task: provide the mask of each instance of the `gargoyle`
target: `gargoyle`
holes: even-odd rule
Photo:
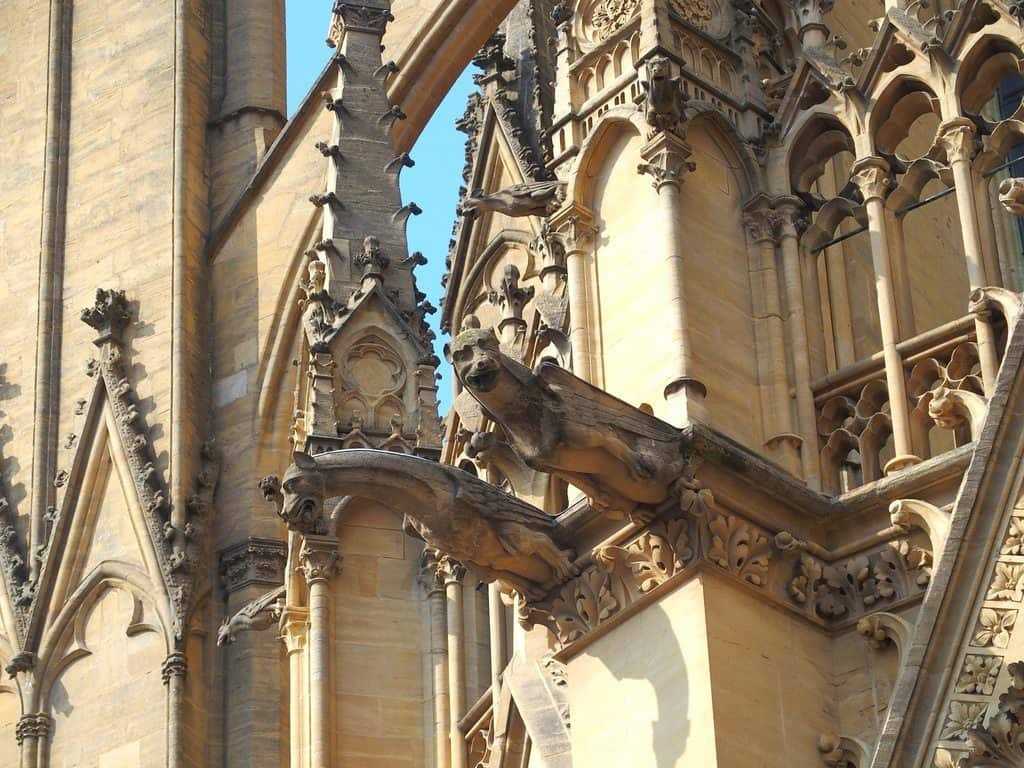
[[[235,614],[225,619],[218,630],[217,645],[222,646],[234,643],[237,639],[238,634],[248,631],[262,631],[276,624],[280,619],[283,607],[281,600],[285,596],[286,587],[283,585],[247,604]]]
[[[326,532],[327,520],[323,513],[324,490],[321,476],[302,472],[293,464],[286,473],[282,482],[275,476],[269,476],[262,479],[259,486],[265,499],[278,507],[278,514],[290,529],[306,534],[321,535]]]
[[[542,362],[534,371],[502,353],[493,331],[472,327],[472,321],[450,344],[450,358],[459,379],[491,419],[501,426],[512,448],[531,468],[557,476],[581,489],[596,505],[608,512],[628,515],[640,523],[650,522],[655,509],[676,493],[683,504],[689,504],[697,487],[688,474],[687,442],[681,431],[593,386],[550,362]]]
[[[1008,212],[1020,216],[1024,216],[1024,178],[1008,178],[1001,182],[999,189],[999,201]]]
[[[684,119],[684,110],[687,97],[684,91],[681,77],[672,77],[669,59],[663,56],[656,56],[647,63],[647,79],[640,81],[644,91],[637,101],[643,105],[645,118],[655,131],[675,130]]]
[[[544,217],[553,212],[561,202],[563,191],[562,185],[557,181],[542,181],[515,185],[486,196],[481,190],[467,196],[461,205],[463,215],[474,216],[486,211],[498,212],[510,217],[539,216]]]
[[[453,558],[472,567],[484,581],[499,581],[533,599],[539,599],[555,586],[578,573],[570,552],[559,547],[554,538],[559,534],[554,518],[463,470],[409,455],[370,449],[348,449],[319,454],[313,457],[303,453],[294,454],[294,464],[286,471],[283,518],[302,519],[313,513],[309,503],[322,505],[323,499],[343,496],[371,499],[404,515],[406,531]],[[319,498],[286,489],[290,481],[295,489],[318,489]]]

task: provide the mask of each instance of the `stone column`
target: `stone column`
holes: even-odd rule
[[[795,4],[799,26],[799,40],[803,48],[821,48],[829,39],[831,34],[824,17],[832,10],[835,0],[799,0]],[[886,0],[886,7],[897,7],[896,0]]]
[[[168,691],[167,700],[168,704],[167,727],[167,768],[175,768],[183,764],[182,747],[183,716],[185,679],[187,672],[187,659],[184,653],[175,651],[169,654],[163,663],[161,671],[162,680]]]
[[[903,225],[903,218],[890,210],[886,210],[886,232],[891,249],[893,273],[893,284],[897,307],[897,330],[899,340],[910,338],[916,334],[911,291],[911,280],[906,259]]]
[[[670,377],[664,389],[664,395],[669,404],[667,421],[680,427],[694,420],[706,420],[705,400],[707,395],[706,386],[695,377],[692,367],[685,289],[685,282],[680,203],[680,190],[683,176],[695,166],[688,160],[693,151],[684,140],[674,133],[661,130],[642,148],[641,155],[645,162],[638,167],[640,173],[651,176],[659,198],[661,230],[660,256],[663,267],[660,277],[665,292],[662,304],[666,310],[667,341],[670,357]]]
[[[490,583],[488,588],[489,633],[492,703],[493,711],[497,711],[500,694],[501,674],[507,658],[506,639],[504,621],[504,607],[502,603],[499,586],[495,583]]]
[[[974,180],[971,164],[974,153],[976,127],[968,118],[956,118],[943,124],[939,131],[939,139],[945,148],[948,160],[953,173],[969,283],[972,291],[990,285],[985,265],[980,231],[978,225],[976,204],[974,194]],[[991,396],[999,366],[994,331],[988,319],[979,315],[976,320],[979,355],[986,396]]]
[[[50,749],[52,738],[53,718],[46,714],[40,713],[36,715],[37,720],[36,724],[37,740],[38,763],[41,768],[50,766]]]
[[[445,583],[438,551],[428,547],[423,552],[420,582],[427,594],[430,626],[430,650],[434,703],[435,749],[435,761],[437,768],[450,768],[453,749],[450,745],[451,725],[451,707],[449,691],[449,670]]]
[[[332,537],[305,535],[300,552],[300,567],[309,587],[309,634],[310,768],[330,768],[330,741],[331,733],[329,707],[331,693],[330,684],[330,579],[340,571],[340,558],[337,539]]]
[[[784,283],[789,315],[788,320],[790,344],[792,350],[798,431],[802,439],[801,462],[804,478],[808,486],[816,490],[821,488],[816,420],[816,413],[811,386],[810,360],[801,272],[799,235],[801,226],[805,222],[802,202],[795,198],[786,197],[776,201],[777,220],[783,260]]]
[[[567,288],[570,312],[569,335],[572,351],[574,374],[591,383],[600,384],[596,369],[596,348],[593,317],[595,312],[596,297],[592,297],[590,263],[593,258],[594,237],[593,214],[576,203],[559,211],[550,218],[549,226],[560,235],[564,243],[567,275]]]
[[[760,387],[766,443],[777,456],[784,467],[795,474],[800,471],[799,449],[802,439],[793,432],[778,276],[776,262],[773,212],[768,201],[760,195],[743,213],[750,253],[749,257],[755,331],[760,374],[763,383]]]
[[[22,715],[16,724],[15,735],[17,741],[21,748],[21,768],[45,768],[48,764],[48,755],[49,741],[52,728],[52,718],[44,713]]]
[[[467,768],[467,754],[465,740],[458,724],[460,720],[466,713],[464,667],[465,661],[462,588],[466,570],[462,564],[446,556],[441,559],[440,566],[444,581],[446,600],[450,719],[451,768]]]
[[[280,633],[285,645],[289,663],[289,717],[290,767],[295,768],[304,765],[303,758],[305,753],[304,742],[307,719],[304,706],[308,680],[304,657],[307,650],[309,629],[309,609],[288,606],[283,612],[279,624]]]
[[[885,370],[896,455],[888,463],[884,469],[886,475],[920,462],[919,458],[912,454],[908,404],[902,360],[897,349],[897,309],[891,274],[891,259],[886,235],[884,199],[892,185],[888,163],[880,157],[868,157],[857,161],[853,168],[853,177],[863,196],[867,213],[874,271],[880,330],[882,339]]]

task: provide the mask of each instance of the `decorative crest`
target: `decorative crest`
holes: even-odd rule
[[[113,290],[97,289],[94,306],[82,310],[80,317],[82,321],[95,329],[99,336],[93,341],[99,346],[109,341],[122,342],[124,331],[131,319],[125,292],[121,290]]]
[[[532,299],[536,290],[532,287],[523,287],[519,285],[520,271],[514,264],[509,264],[504,268],[503,275],[498,290],[489,292],[488,297],[490,303],[500,308],[502,312],[503,319],[510,319],[521,320],[526,303]]]

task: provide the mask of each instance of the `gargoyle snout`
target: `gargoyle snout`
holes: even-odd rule
[[[471,387],[476,390],[484,392],[490,391],[497,384],[498,376],[498,368],[494,361],[487,358],[480,358],[472,362],[468,368],[464,377],[466,383]]]

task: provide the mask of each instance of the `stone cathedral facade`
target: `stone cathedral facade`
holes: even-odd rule
[[[323,0],[324,69],[294,115],[285,117],[284,0],[0,0],[0,296],[0,765],[25,768],[676,768],[1024,768],[1024,101],[1024,7],[998,0]],[[464,185],[448,254],[409,252],[405,228],[421,208],[398,190],[417,135],[457,76],[472,64],[477,87],[456,127],[466,134]],[[417,267],[447,257],[442,306],[428,302]],[[452,408],[439,414],[439,371],[453,371]],[[448,342],[441,360],[428,317],[436,313]]]

